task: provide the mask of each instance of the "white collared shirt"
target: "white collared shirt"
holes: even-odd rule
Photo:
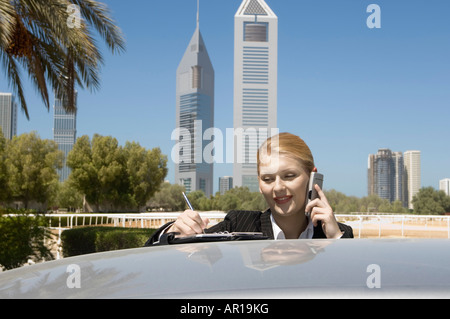
[[[273,216],[273,214],[270,215],[274,237],[275,240],[279,240],[286,239],[284,232],[282,230],[277,224]],[[309,216],[308,218],[307,216],[308,222],[308,224],[306,228],[300,235],[298,239],[312,239],[314,232],[314,227],[312,221]]]

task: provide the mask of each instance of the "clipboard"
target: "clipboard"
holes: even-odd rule
[[[163,234],[158,242],[154,243],[154,245],[169,245],[176,244],[193,243],[216,242],[226,241],[247,240],[265,240],[270,237],[264,235],[260,232],[222,232],[216,233],[198,234],[193,236],[181,237],[176,237],[177,233],[169,233]]]

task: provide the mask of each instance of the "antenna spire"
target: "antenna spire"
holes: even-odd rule
[[[199,0],[197,0],[197,28],[199,28]]]

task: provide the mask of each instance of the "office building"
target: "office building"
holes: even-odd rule
[[[406,208],[406,200],[405,200],[403,187],[404,183],[404,163],[403,156],[402,152],[392,152],[393,175],[393,201],[401,201]]]
[[[404,152],[405,181],[405,185],[406,189],[408,208],[413,209],[412,199],[418,192],[421,186],[421,163],[420,158],[421,154],[420,151],[414,150]]]
[[[439,181],[439,190],[444,191],[447,196],[450,196],[450,178],[446,178]]]
[[[10,140],[17,134],[17,104],[15,101],[14,96],[10,93],[0,93],[0,128],[2,132],[5,139]]]
[[[368,195],[377,194],[380,198],[385,199],[392,201],[393,197],[393,175],[394,177],[393,171],[392,154],[391,150],[387,149],[379,149],[377,154],[373,155],[369,155],[369,165],[368,169],[369,173],[369,180],[371,180],[372,185],[369,186],[370,191],[369,191]]]
[[[259,191],[256,167],[256,153],[259,146],[270,136],[277,134],[277,70],[278,24],[277,17],[264,0],[243,0],[234,18],[235,28],[234,51],[234,143],[233,180],[234,186],[247,186],[252,191]]]
[[[233,188],[233,177],[229,176],[222,176],[224,177],[219,177],[219,191],[221,195],[225,194],[227,191]]]
[[[64,108],[64,100],[59,98],[55,97],[54,112],[54,126],[53,131],[54,141],[58,144],[58,148],[64,153],[64,160],[62,169],[58,170],[59,178],[60,182],[64,182],[69,176],[71,171],[69,167],[66,164],[68,154],[72,149],[76,141],[76,111],[72,113],[67,112]],[[77,105],[77,93],[75,93],[75,105]]]
[[[405,207],[406,203],[404,195],[404,171],[403,154],[400,152],[393,152],[389,149],[379,149],[377,154],[369,154],[368,163],[368,195],[377,194],[380,198],[389,200],[390,202],[397,201],[401,201]]]
[[[176,134],[172,138],[176,140],[174,159],[175,163],[175,183],[185,186],[186,192],[201,190],[208,196],[213,195],[213,161],[209,160],[211,156],[203,156],[204,149],[213,142],[203,137],[206,129],[214,127],[214,70],[201,34],[197,14],[197,26],[177,70],[176,77]]]

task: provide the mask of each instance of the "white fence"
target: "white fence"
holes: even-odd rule
[[[51,228],[61,228],[66,229],[81,226],[111,225],[115,227],[127,227],[150,228],[158,228],[170,221],[174,221],[182,212],[165,212],[161,213],[152,213],[130,214],[48,214],[44,215],[48,217],[53,224],[50,224]],[[226,214],[220,211],[211,211],[207,212],[200,212],[201,216],[209,218],[211,225],[222,220]],[[58,224],[54,226],[54,220],[58,219]]]
[[[450,216],[434,215],[408,215],[368,214],[337,214],[336,216],[339,221],[352,226],[355,238],[370,237],[413,237],[422,234],[418,237],[432,237],[438,234],[441,238],[444,236],[450,239]],[[159,228],[167,222],[175,220],[181,212],[162,212],[160,213],[124,214],[48,214],[45,216],[52,218],[53,224],[55,219],[58,219],[58,225],[51,225],[53,229],[65,229],[80,226],[111,225],[117,227]],[[208,217],[210,221],[210,226],[222,220],[226,214],[221,211],[210,211],[208,212],[201,212],[202,217]]]
[[[407,237],[430,238],[450,238],[450,216],[432,215],[398,215],[376,214],[336,214],[337,221],[347,224],[353,228],[353,233],[355,238],[371,238],[392,237],[401,238]],[[50,218],[50,228],[55,232],[56,242],[57,259],[60,259],[61,243],[61,234],[63,230],[83,226],[92,226],[107,225],[118,227],[158,228],[170,221],[176,220],[181,212],[162,212],[160,213],[122,214],[46,214],[45,217]],[[200,212],[202,217],[207,217],[210,221],[210,227],[218,222],[222,221],[226,214],[221,211],[212,211],[208,212]]]
[[[401,215],[377,214],[373,215],[359,214],[337,214],[336,216],[339,221],[352,226],[355,238],[370,237],[408,237],[431,238],[450,238],[450,216],[444,215]]]

